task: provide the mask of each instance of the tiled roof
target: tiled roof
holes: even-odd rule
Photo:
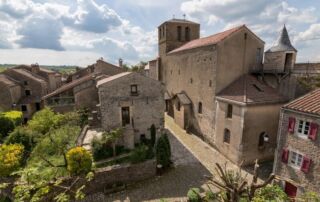
[[[54,96],[71,89],[81,84],[90,80],[96,79],[95,78],[94,74],[90,74],[75,80],[62,86],[51,93],[43,97],[42,99],[46,99],[50,97]]]
[[[132,72],[122,72],[124,73],[117,74],[113,76],[108,77],[100,80],[97,82],[97,87],[98,87],[103,84],[117,79],[123,77],[127,75],[132,74]]]
[[[276,45],[270,48],[267,52],[271,52],[286,51],[293,51],[297,52],[297,50],[292,46],[287,30],[285,26],[284,26],[278,40]]]
[[[283,108],[285,108],[312,114],[320,115],[320,88],[317,89],[293,101],[285,105]]]
[[[169,20],[163,23],[171,22],[176,23],[183,23],[194,24],[198,24],[198,23],[183,19],[174,19],[176,18]]]
[[[233,33],[238,31],[242,28],[246,26],[245,25],[241,25],[241,26],[236,27],[214,35],[198,39],[193,40],[187,43],[176,49],[172,50],[169,54],[179,52],[185,50],[196,48],[204,46],[212,45],[216,44],[221,41],[225,39]]]
[[[0,82],[2,85],[0,86],[4,87],[18,85],[18,82],[8,76],[4,74],[0,74]]]
[[[181,92],[182,93],[179,93],[175,95],[179,100],[181,103],[181,104],[186,105],[188,105],[192,103],[190,99],[185,93]]]
[[[25,76],[29,78],[37,81],[42,83],[46,83],[46,81],[44,80],[45,79],[27,70],[23,69],[11,68],[13,69],[6,70],[9,71],[13,71],[20,74]]]
[[[279,103],[287,101],[284,97],[279,94],[276,90],[260,81],[255,77],[251,75],[246,75],[241,77],[232,83],[218,94],[216,98],[221,98],[247,104],[252,104],[275,103]]]

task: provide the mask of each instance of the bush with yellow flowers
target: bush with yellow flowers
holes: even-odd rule
[[[69,150],[66,155],[67,161],[67,168],[70,173],[70,174],[75,175],[85,174],[91,171],[92,165],[92,157],[91,153],[86,150],[85,148],[81,147],[76,147]]]
[[[7,176],[18,169],[21,165],[23,159],[24,151],[24,147],[21,145],[17,144],[13,144],[7,145],[4,144],[0,146],[0,176]]]

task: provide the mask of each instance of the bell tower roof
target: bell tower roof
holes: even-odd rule
[[[271,47],[267,52],[271,52],[288,51],[293,51],[297,52],[297,51],[293,46],[291,43],[288,33],[288,32],[285,25],[284,25],[280,35],[279,37],[276,45]]]

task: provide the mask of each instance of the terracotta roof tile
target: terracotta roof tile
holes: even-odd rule
[[[236,27],[210,36],[198,39],[193,40],[187,43],[176,49],[172,50],[169,54],[179,52],[185,50],[196,48],[204,46],[212,45],[216,44],[221,41],[225,39],[233,33],[238,31],[246,25],[242,25],[237,27]]]
[[[304,112],[313,114],[320,115],[320,88],[317,89],[293,101],[285,105],[283,108],[291,109],[294,110]]]
[[[218,94],[216,98],[221,98],[238,102],[241,102],[247,104],[253,104],[274,103],[279,103],[287,101],[284,97],[279,94],[276,90],[260,81],[255,77],[251,75],[246,75],[241,77],[232,83]]]
[[[61,93],[71,89],[87,81],[95,79],[93,72],[92,74],[90,74],[75,80],[62,86],[51,93],[43,97],[42,99],[46,99],[55,95],[57,95]]]

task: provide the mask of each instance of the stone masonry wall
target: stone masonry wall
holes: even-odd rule
[[[288,133],[288,127],[289,117],[296,117],[296,127],[298,123],[297,120],[300,119],[306,119],[310,121],[315,122],[320,125],[320,118],[318,118],[299,113],[295,113],[290,111],[282,111],[282,122],[280,121],[279,139],[277,151],[276,155],[275,168],[275,174],[279,175],[285,178],[290,179],[294,181],[300,185],[298,190],[298,194],[304,191],[310,191],[319,192],[320,186],[320,154],[319,150],[320,148],[320,144],[319,131],[318,133],[318,137],[315,142],[309,139],[304,139],[300,137],[295,134]],[[298,151],[312,159],[312,164],[310,168],[309,173],[306,174],[298,169],[292,167],[288,164],[283,163],[281,159],[282,153],[282,148],[286,148]]]

